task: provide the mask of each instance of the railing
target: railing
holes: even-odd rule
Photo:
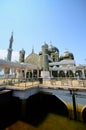
[[[39,84],[39,80],[36,78],[31,79],[25,78],[0,78],[0,87],[15,87],[13,88],[18,87],[23,87],[21,88],[25,87],[23,88],[28,87],[34,86]]]
[[[69,78],[63,77],[65,78],[47,78],[43,80],[43,84],[47,85],[46,84],[48,85],[55,86],[71,87],[86,87],[86,79],[79,79],[73,78]]]
[[[66,88],[71,87],[73,87],[78,88],[76,87],[84,88],[82,87],[86,88],[86,79],[82,79],[70,78],[64,78],[66,77],[62,78],[56,78],[58,77],[54,78],[48,78],[44,79],[40,78],[32,78],[34,79],[30,78],[31,79],[25,78],[0,78],[0,88],[3,87],[12,87],[17,88],[15,87],[20,88],[25,88],[35,86],[39,86],[40,83],[46,86],[49,86],[54,87],[52,86],[59,87],[68,87]]]

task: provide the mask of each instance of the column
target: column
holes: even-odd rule
[[[21,102],[21,115],[22,119],[25,119],[26,117],[26,112],[27,104],[27,100],[26,99],[22,99]]]
[[[82,78],[85,79],[85,76],[84,69],[82,69]]]
[[[37,69],[37,78],[39,78],[39,69]]]
[[[27,78],[26,75],[27,73],[27,69],[25,69],[25,80]]]

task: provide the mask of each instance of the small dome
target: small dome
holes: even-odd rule
[[[19,51],[21,52],[19,53],[25,54],[25,50],[23,49]]]
[[[58,48],[57,48],[52,45],[50,45],[48,49],[51,53],[59,52]]]
[[[44,44],[43,43],[42,48],[48,48],[48,45],[45,41]]]
[[[69,59],[73,60],[74,58],[73,54],[71,52],[67,51],[66,51],[60,56],[60,60]]]
[[[31,54],[27,56],[25,62],[31,64],[35,65],[39,65],[39,55],[37,55],[37,54],[33,52],[32,54],[31,52]]]

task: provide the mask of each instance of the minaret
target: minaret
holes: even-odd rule
[[[9,41],[10,41],[8,51],[7,57],[7,61],[11,61],[12,53],[12,49],[13,37],[13,33],[12,31],[11,37]]]
[[[49,71],[49,67],[48,58],[48,45],[46,43],[42,46],[43,58],[43,71]]]
[[[20,49],[19,56],[19,62],[21,63],[25,61],[25,50],[23,48],[21,51]]]
[[[44,78],[50,77],[49,71],[49,67],[48,56],[48,45],[46,43],[42,46],[42,50],[43,62],[43,71],[41,71],[41,77]]]
[[[12,53],[12,49],[13,37],[13,32],[12,32],[9,45],[7,57],[7,61],[11,61]],[[10,68],[5,68],[4,72],[7,77],[10,72]]]

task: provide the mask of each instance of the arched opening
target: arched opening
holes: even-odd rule
[[[81,70],[77,70],[75,73],[75,76],[78,78],[82,78],[82,71]]]
[[[56,71],[52,71],[52,76],[54,77],[58,77],[58,72]]]
[[[12,96],[12,91],[10,91],[0,94],[0,130],[4,130],[5,128],[9,128],[7,127],[13,124],[18,120],[20,119],[20,104],[21,106],[19,98],[15,97]]]
[[[27,104],[27,115],[26,113],[27,117],[26,117],[28,121],[28,122],[34,125],[37,125],[43,121],[46,117],[47,116],[50,114],[59,115],[63,116],[68,117],[68,110],[65,104],[59,99],[55,96],[54,95],[46,94],[40,92],[40,93],[34,95],[29,98],[28,97]]]
[[[74,75],[72,71],[70,70],[68,70],[66,74],[67,77],[74,77]]]
[[[65,75],[64,71],[61,70],[59,73],[59,77],[65,77]]]
[[[24,79],[25,76],[25,72],[26,71],[22,70],[22,75]]]
[[[29,70],[26,74],[26,78],[32,78],[32,72],[30,71]]]
[[[82,117],[84,122],[86,122],[86,109],[85,107],[82,113]]]

